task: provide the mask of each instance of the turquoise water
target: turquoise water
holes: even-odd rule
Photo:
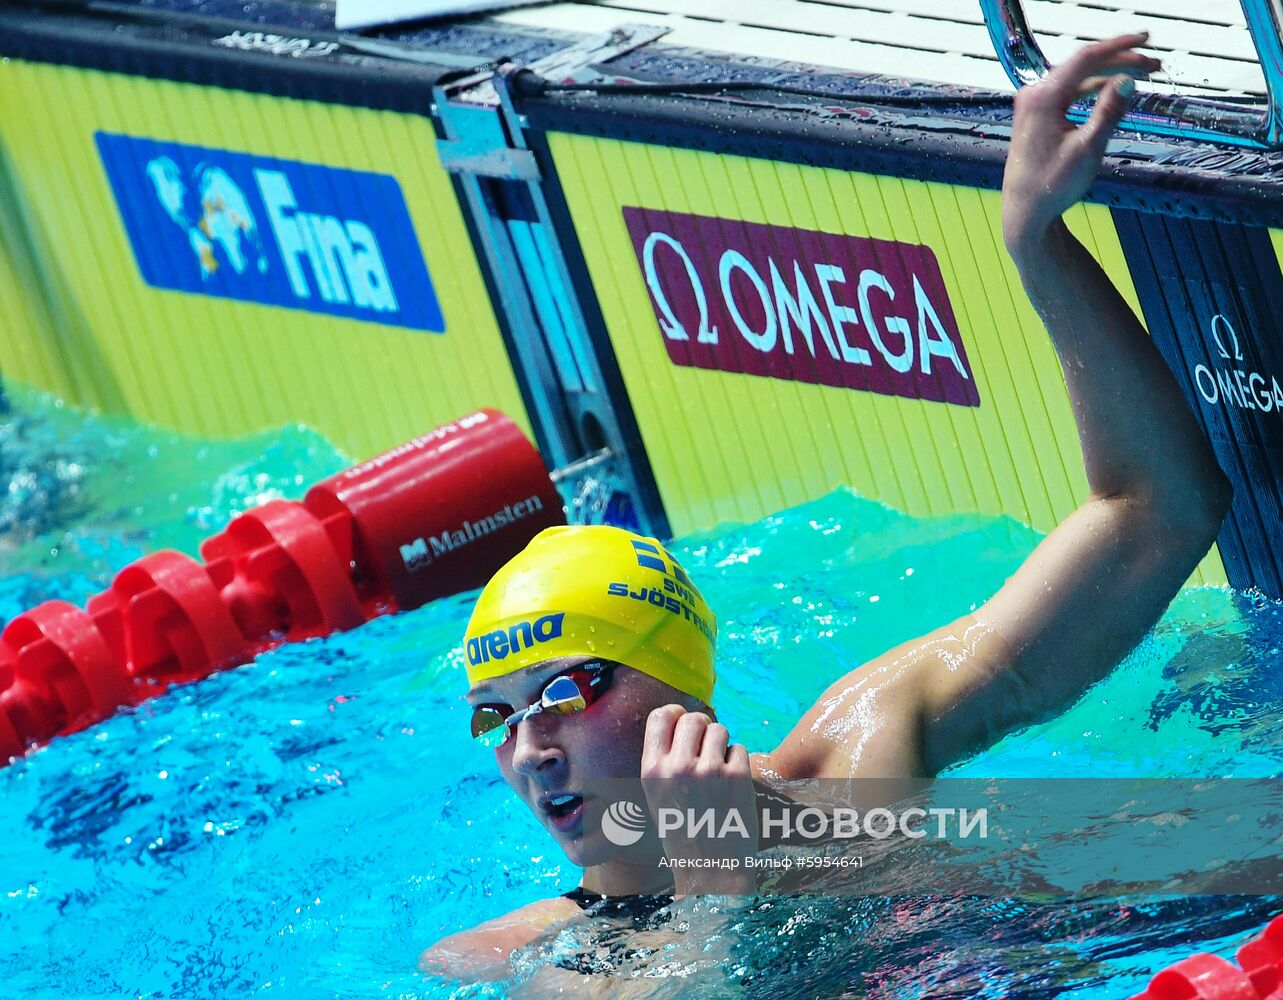
[[[577,873],[500,781],[489,756],[468,741],[459,638],[470,605],[466,594],[323,640],[281,648],[246,666],[179,689],[0,770],[0,966],[11,994],[26,997],[472,997],[508,995],[560,952],[605,947],[622,971],[649,975],[655,996],[724,996],[729,974],[740,996],[1129,996],[1160,968],[1199,949],[1229,956],[1281,906],[1276,899],[1224,898],[1059,904],[959,898],[780,900],[753,914],[706,912],[649,956],[580,930],[534,946],[518,960],[518,982],[470,988],[416,974],[417,953],[440,936],[577,884]],[[891,646],[961,614],[985,599],[1037,543],[1037,534],[1007,519],[972,516],[916,520],[842,491],[749,525],[729,525],[673,544],[722,622],[718,713],[749,750],[769,750],[834,677]],[[303,428],[217,444],[75,413],[38,394],[10,391],[14,412],[0,418],[0,481],[12,484],[0,504],[0,621],[49,597],[81,602],[133,558],[162,546],[189,550],[242,509],[271,497],[292,497],[348,460]],[[1283,771],[1283,607],[1212,587],[1186,591],[1136,653],[1057,721],[1015,735],[951,772],[960,776],[1276,775]]]

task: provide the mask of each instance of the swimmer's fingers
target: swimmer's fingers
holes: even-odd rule
[[[1077,137],[1083,145],[1088,159],[1098,162],[1104,155],[1108,141],[1129,108],[1135,91],[1135,81],[1123,74],[1113,78],[1102,90],[1089,120],[1082,126]]]
[[[696,712],[686,712],[677,721],[671,749],[672,766],[677,773],[691,773],[701,757],[701,749],[708,729],[712,721],[707,714]]]
[[[716,722],[712,722],[706,727],[700,752],[700,762],[703,769],[713,772],[719,772],[723,770],[726,763],[729,740],[729,732],[725,726]]]
[[[1135,87],[1135,75],[1158,69],[1158,61],[1132,49],[1147,40],[1147,34],[1131,34],[1086,46],[1055,68],[1041,82],[1021,89],[1015,96],[1012,138],[1003,185],[1003,234],[1007,248],[1018,255],[1038,248],[1052,223],[1086,194],[1098,173],[1109,138],[1128,109]],[[1081,129],[1066,121],[1066,112],[1085,88],[1097,85],[1106,76],[1090,118]]]
[[[688,711],[674,703],[652,711],[648,718],[642,758],[643,776],[674,777],[693,773],[700,756],[705,732],[712,720],[706,714]]]
[[[1133,50],[1148,40],[1148,32],[1122,35],[1084,46],[1055,68],[1034,88],[1049,99],[1055,100],[1066,108],[1077,98],[1080,86],[1088,79],[1099,76],[1110,76],[1133,69],[1143,69],[1146,73],[1158,69],[1157,60]]]
[[[1124,64],[1109,67],[1107,71],[1091,76],[1080,84],[1077,89],[1077,98],[1081,99],[1098,94],[1111,80],[1118,76],[1128,76],[1137,81],[1148,81],[1153,73],[1161,69],[1161,61],[1138,53],[1131,53],[1145,61],[1129,65]]]
[[[674,729],[679,719],[686,713],[680,705],[670,704],[652,710],[648,717],[644,738],[642,759],[643,773],[654,770],[671,751],[674,737]]]
[[[751,771],[747,749],[741,744],[731,744],[729,730],[723,725],[714,721],[706,729],[700,757],[700,767],[707,772],[732,778],[751,778]]]

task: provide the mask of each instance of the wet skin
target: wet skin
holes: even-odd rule
[[[519,723],[510,739],[493,753],[504,780],[532,811],[573,863],[587,868],[607,860],[614,849],[598,835],[586,841],[582,813],[572,825],[558,824],[547,800],[563,793],[582,794],[586,786],[602,779],[636,779],[641,772],[645,733],[651,712],[662,705],[677,705],[684,711],[709,711],[702,703],[641,672],[621,665],[614,670],[608,689],[583,712],[565,717],[543,711]],[[501,704],[519,710],[535,701],[550,678],[592,658],[568,655],[478,684],[467,693],[468,705]],[[653,862],[646,868],[653,873]]]

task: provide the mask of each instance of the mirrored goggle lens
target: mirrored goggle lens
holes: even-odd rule
[[[586,696],[576,680],[568,676],[561,676],[552,680],[544,690],[541,699],[544,710],[561,715],[567,715],[584,711],[587,706]]]
[[[511,731],[507,725],[505,717],[498,711],[492,708],[483,707],[475,710],[472,719],[472,732],[473,738],[483,745],[490,748],[497,748],[507,741]]]

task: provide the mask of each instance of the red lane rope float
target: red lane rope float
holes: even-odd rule
[[[1134,995],[1130,1000],[1283,1000],[1283,916],[1277,916],[1269,923],[1262,934],[1239,949],[1237,953],[1238,965],[1207,953],[1196,954],[1177,963],[1154,976],[1144,993]]]
[[[200,545],[211,578],[255,653],[271,644],[275,635],[282,634],[286,641],[296,641],[352,628],[368,619],[349,573],[351,566],[350,545],[341,537],[342,553],[320,519],[298,503],[272,501],[237,518],[223,532]]]
[[[349,629],[371,618],[479,586],[544,527],[565,523],[561,499],[538,453],[515,424],[496,410],[480,410],[316,484],[301,502],[276,500],[244,513],[200,546],[204,562],[171,550],[150,554],[121,570],[106,590],[89,598],[86,611],[63,601],[49,601],[13,618],[0,633],[0,765],[53,738],[98,723],[123,705],[135,704],[161,693],[171,684],[191,681],[249,660],[273,646]]]

